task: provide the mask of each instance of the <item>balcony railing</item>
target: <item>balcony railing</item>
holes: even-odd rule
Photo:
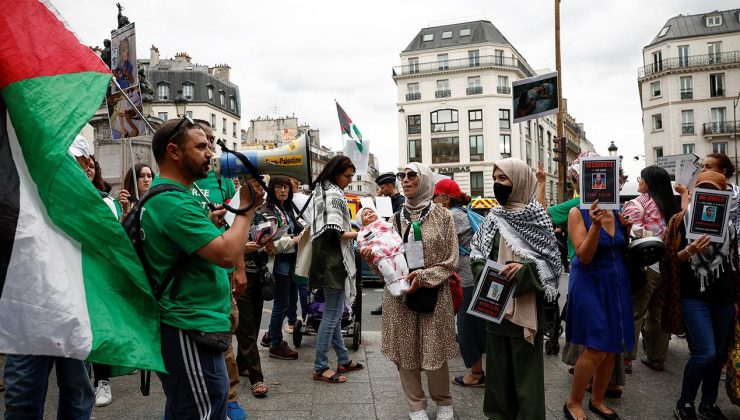
[[[723,88],[719,88],[711,89],[710,87],[710,97],[721,97],[725,96]]]
[[[448,90],[439,90],[435,91],[435,98],[443,98],[450,97],[451,95],[451,90],[447,89]]]
[[[703,135],[725,134],[729,134],[733,133],[737,130],[740,131],[740,124],[734,123],[731,121],[725,121],[721,122],[711,122],[703,124]]]
[[[476,87],[469,87],[466,89],[466,93],[467,95],[471,95],[482,94],[483,92],[482,86],[478,86]]]
[[[408,65],[393,67],[393,75],[396,76],[428,73],[441,71],[465,69],[470,68],[493,67],[500,67],[518,70],[529,78],[535,74],[521,61],[514,57],[505,57],[494,55],[489,55],[485,56],[480,56],[475,60],[468,58],[445,60],[423,63],[415,63]]]
[[[500,94],[510,94],[511,92],[511,88],[507,86],[497,86],[497,93]]]
[[[415,92],[413,93],[407,93],[406,96],[406,101],[410,101],[419,100],[421,99],[421,93],[419,92]]]
[[[694,134],[694,124],[692,123],[683,123],[682,126],[682,134]]]
[[[681,99],[684,100],[689,99],[693,99],[693,89],[682,89],[681,92]]]
[[[638,69],[638,77],[642,78],[666,71],[723,64],[731,64],[740,63],[740,51],[732,51],[723,53],[699,55],[676,58],[665,59],[655,63],[642,67]]]

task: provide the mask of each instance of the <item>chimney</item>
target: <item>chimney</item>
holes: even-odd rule
[[[156,68],[160,60],[159,56],[159,52],[158,48],[153,45],[152,46],[150,50],[150,68]]]
[[[189,63],[191,62],[191,57],[185,52],[178,52],[180,53],[176,53],[175,58],[176,60],[185,61]]]
[[[230,74],[230,66],[226,64],[217,64],[212,70],[213,76],[222,81],[229,84]]]

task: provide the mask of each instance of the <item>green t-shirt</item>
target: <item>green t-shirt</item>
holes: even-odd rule
[[[195,184],[202,190],[209,201],[216,205],[222,204],[229,201],[236,193],[233,181],[227,178],[222,178],[221,183],[221,187],[219,187],[215,172],[211,170],[206,178],[196,181]],[[191,187],[192,194],[207,212],[209,210],[206,203],[194,187]]]
[[[144,236],[143,249],[151,267],[150,280],[157,285],[161,284],[165,275],[183,253],[188,254],[187,262],[179,269],[180,283],[174,298],[170,299],[170,285],[165,291],[160,301],[161,321],[167,325],[186,330],[196,330],[206,332],[228,332],[230,328],[229,316],[230,308],[230,285],[225,269],[209,262],[195,253],[223,233],[210,221],[199,200],[191,195],[177,191],[170,191],[159,194],[148,201],[142,210],[141,219],[141,228]],[[151,186],[167,183],[178,185],[188,191],[188,188],[168,179],[156,177]]]
[[[580,197],[576,197],[563,203],[548,208],[549,213],[552,217],[554,226],[558,227],[558,226],[567,228],[568,216],[570,209],[574,207],[578,207],[580,204]],[[567,243],[568,247],[569,261],[572,261],[575,256],[575,250],[569,236]]]

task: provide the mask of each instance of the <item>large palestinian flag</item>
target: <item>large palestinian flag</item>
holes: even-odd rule
[[[89,48],[82,45],[49,3],[37,0],[1,0],[0,8],[0,353],[52,355],[83,359],[113,365],[163,370],[160,348],[158,308],[138,259],[122,228],[67,148],[102,103],[112,74]]]

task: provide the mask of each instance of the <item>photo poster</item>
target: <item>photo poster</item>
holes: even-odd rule
[[[516,287],[515,282],[506,279],[500,272],[504,266],[496,261],[487,260],[475,290],[472,301],[467,309],[468,314],[490,321],[497,323],[501,323],[507,306],[514,294]]]
[[[598,200],[598,204],[601,209],[612,210],[619,210],[620,204],[620,200],[619,193],[620,189],[619,178],[619,157],[581,157],[581,181],[580,209],[589,209],[594,201]]]
[[[344,155],[350,158],[355,166],[355,175],[363,175],[367,174],[369,159],[370,142],[367,140],[362,140],[363,149],[361,152],[358,148],[355,139],[347,138],[345,142],[344,151]]]
[[[393,216],[394,212],[393,213],[392,201],[390,197],[382,196],[375,197],[375,202],[376,206],[379,216],[388,219]]]
[[[554,72],[512,82],[512,91],[514,116],[513,123],[519,123],[557,113],[558,111],[558,93],[557,72]]]
[[[675,182],[682,185],[687,186],[693,185],[693,180],[695,176],[699,174],[700,169],[691,158],[687,159],[683,159],[676,161],[675,168]]]
[[[131,23],[127,25],[111,32],[111,70],[115,79],[123,90],[132,87],[137,86],[139,82],[138,77],[138,67],[136,58],[136,45],[135,24]],[[114,86],[111,91],[114,93],[119,90]]]
[[[710,242],[722,243],[728,228],[729,220],[730,207],[732,199],[732,192],[698,188],[693,191],[691,203],[691,215],[686,235],[686,238],[694,240],[705,234],[710,236]]]
[[[141,94],[139,85],[110,94],[106,99],[111,131],[111,138],[114,140],[146,135],[146,123],[141,116],[143,113],[143,107]],[[130,98],[136,108],[124,97],[124,94]]]

